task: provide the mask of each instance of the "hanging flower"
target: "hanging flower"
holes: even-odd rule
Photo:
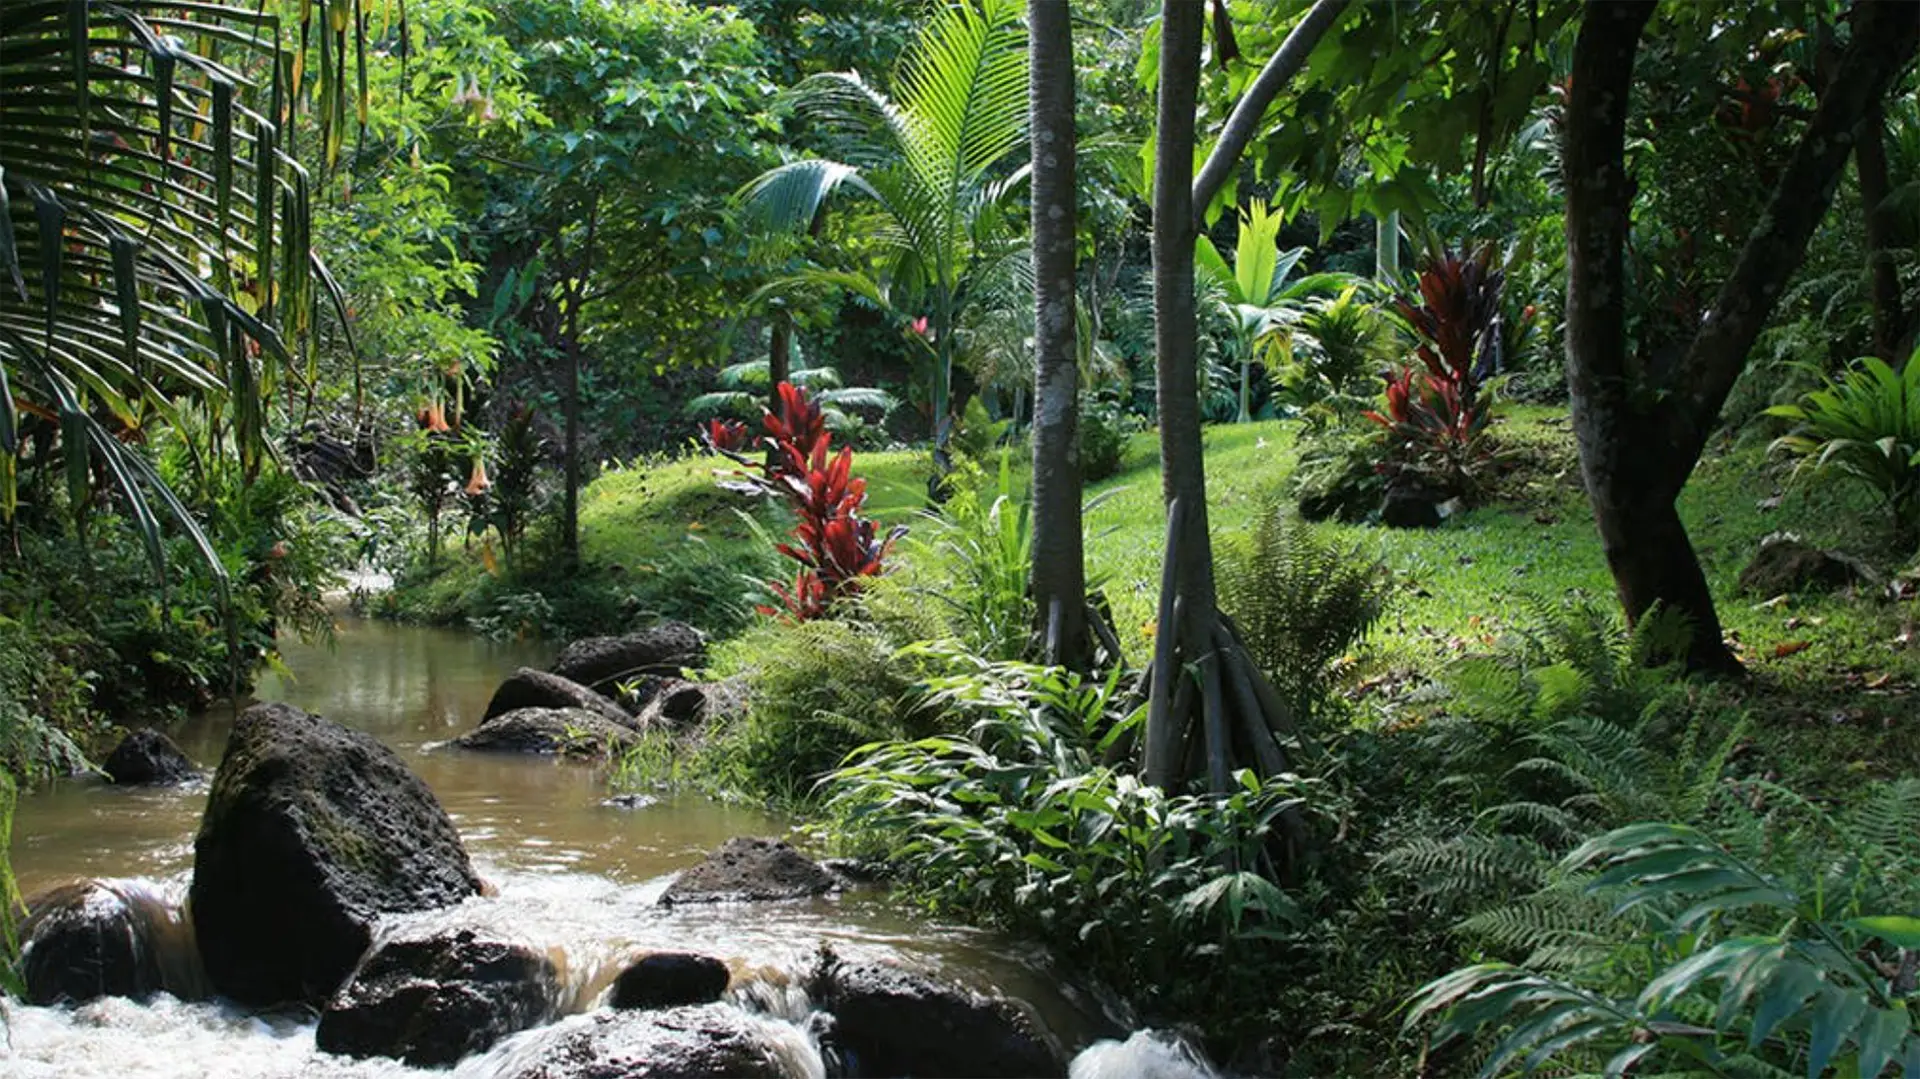
[[[466,495],[477,496],[484,494],[491,487],[491,482],[487,475],[484,465],[484,461],[476,456],[470,478],[465,488]]]
[[[431,402],[417,412],[416,417],[420,427],[432,434],[450,433],[451,429],[446,420],[442,404],[435,402]]]

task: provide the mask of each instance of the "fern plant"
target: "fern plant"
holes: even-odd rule
[[[1235,622],[1251,654],[1302,721],[1326,712],[1332,685],[1349,651],[1363,639],[1384,613],[1390,590],[1385,568],[1356,549],[1330,542],[1308,524],[1287,522],[1277,502],[1267,503],[1246,543],[1225,549],[1217,571],[1221,607]]]
[[[1503,1030],[1484,1062],[1481,1075],[1598,1063],[1606,1076],[1673,1068],[1726,1076],[1789,1072],[1879,1077],[1895,1061],[1907,1075],[1920,1068],[1920,1046],[1910,1014],[1920,942],[1920,918],[1884,912],[1912,910],[1915,830],[1920,827],[1920,781],[1908,779],[1877,788],[1859,808],[1840,820],[1778,788],[1757,784],[1741,794],[1770,796],[1785,807],[1782,819],[1806,818],[1813,827],[1796,829],[1754,814],[1719,838],[1685,824],[1643,823],[1616,829],[1583,844],[1561,860],[1562,886],[1605,904],[1611,915],[1588,924],[1615,930],[1614,947],[1560,975],[1501,962],[1464,967],[1424,987],[1411,1003],[1410,1027],[1437,1019],[1437,1040]],[[1744,798],[1727,805],[1739,817]]]

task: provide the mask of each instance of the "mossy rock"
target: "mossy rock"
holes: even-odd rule
[[[254,705],[237,719],[214,780],[196,843],[190,909],[207,974],[215,990],[243,1005],[266,1006],[288,1003],[323,1004],[339,987],[370,944],[373,925],[383,915],[443,908],[479,892],[480,884],[450,819],[426,786],[393,752],[369,736],[279,702]]]

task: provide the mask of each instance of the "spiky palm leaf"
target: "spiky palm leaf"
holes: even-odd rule
[[[955,330],[977,282],[992,276],[998,264],[1019,254],[1008,238],[1007,194],[1025,178],[1026,167],[1009,165],[1026,136],[1027,63],[1020,0],[967,0],[940,8],[923,29],[896,76],[897,97],[891,99],[854,72],[814,75],[792,91],[797,104],[823,130],[840,136],[848,148],[845,162],[810,158],[788,162],[757,177],[741,190],[741,199],[764,227],[778,231],[805,230],[835,191],[845,188],[862,195],[876,211],[877,224],[862,233],[878,246],[872,269],[840,272],[840,285],[905,313],[929,307],[934,329],[936,445],[944,444],[947,387],[955,354]],[[814,271],[775,283],[774,289],[821,284],[822,275]]]
[[[308,177],[287,151],[286,133],[296,112],[298,60],[281,49],[278,19],[243,7],[156,0],[11,0],[0,13],[0,342],[0,512],[14,510],[19,408],[57,422],[71,496],[78,506],[87,500],[95,463],[120,493],[158,570],[165,572],[156,503],[191,535],[218,581],[225,575],[193,518],[130,443],[184,402],[202,403],[250,473],[264,454],[265,405],[288,355],[286,341],[309,330],[318,286],[328,284],[308,248]],[[334,153],[345,118],[345,27],[322,27],[321,139]]]
[[[787,382],[808,391],[811,400],[822,406],[831,426],[846,422],[845,408],[863,408],[886,412],[897,406],[897,399],[885,391],[874,387],[845,386],[836,368],[826,365],[810,365],[799,345],[795,341]],[[717,372],[718,390],[696,396],[685,407],[686,414],[695,418],[718,416],[753,416],[763,406],[771,380],[771,363],[764,358],[726,366]]]

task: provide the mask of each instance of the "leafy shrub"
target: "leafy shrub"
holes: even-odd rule
[[[1384,410],[1369,410],[1363,414],[1386,433],[1385,471],[1390,480],[1406,477],[1447,495],[1476,495],[1485,482],[1485,474],[1493,459],[1493,448],[1486,434],[1493,415],[1486,403],[1464,395],[1459,384],[1409,366],[1387,380],[1384,395]]]
[[[764,622],[725,645],[715,667],[719,674],[743,679],[747,693],[746,713],[721,732],[709,750],[727,772],[728,785],[795,803],[810,800],[815,783],[860,745],[902,734],[913,680],[911,669],[895,660],[893,647],[869,627],[829,618],[796,623]]]
[[[1303,436],[1298,462],[1288,481],[1289,492],[1296,498],[1300,515],[1308,521],[1336,520],[1348,523],[1364,521],[1379,510],[1386,490],[1386,478],[1382,469],[1382,446],[1377,434],[1334,425]]]
[[[1079,412],[1080,462],[1083,482],[1090,484],[1108,479],[1122,471],[1132,431],[1127,415],[1119,402],[1103,396],[1087,395],[1081,399]]]
[[[1536,951],[1526,967],[1480,962],[1426,985],[1413,1001],[1409,1025],[1439,1018],[1438,1040],[1505,1028],[1483,1065],[1482,1075],[1520,1067],[1590,1068],[1603,1062],[1609,1075],[1687,1068],[1722,1074],[1881,1075],[1895,1060],[1909,1074],[1920,1049],[1913,1027],[1915,949],[1920,949],[1920,920],[1910,916],[1920,814],[1920,780],[1878,786],[1853,812],[1837,817],[1770,784],[1750,784],[1720,801],[1735,823],[1711,834],[1682,824],[1644,823],[1622,827],[1584,843],[1560,861],[1555,887],[1593,899],[1591,915],[1569,934],[1578,946]],[[1748,808],[1763,798],[1784,807],[1765,816]]]
[[[87,679],[64,661],[80,638],[53,639],[26,623],[0,616],[0,785],[0,795],[10,815],[14,776],[32,779],[65,775],[87,768],[87,758],[76,740],[95,732],[87,708],[91,687]],[[0,863],[0,903],[10,879]],[[0,855],[5,851],[4,836],[0,834]]]
[[[989,502],[983,495],[977,465],[964,460],[951,478],[952,494],[939,512],[927,512],[928,535],[914,545],[922,563],[933,567],[936,580],[923,585],[921,590],[942,605],[957,636],[973,651],[993,659],[1016,659],[1030,652],[1035,615],[1028,587],[1031,558],[1030,501],[1015,489],[1009,453],[1002,453],[997,486]]]
[[[1384,567],[1356,550],[1327,541],[1305,523],[1289,524],[1276,503],[1264,506],[1247,541],[1225,548],[1217,568],[1222,609],[1233,618],[1251,655],[1304,722],[1324,712],[1342,657],[1363,638],[1383,613],[1389,592]]]
[[[1358,284],[1343,289],[1337,296],[1312,300],[1291,337],[1291,349],[1275,373],[1277,395],[1287,404],[1303,410],[1322,405],[1340,415],[1360,411],[1362,386],[1389,361],[1393,338],[1379,312],[1364,297]]]
[[[938,908],[1018,931],[1040,933],[1144,1001],[1163,1005],[1185,993],[1217,997],[1226,972],[1249,960],[1261,939],[1284,937],[1299,916],[1293,899],[1273,883],[1265,852],[1283,814],[1299,810],[1310,784],[1291,775],[1260,781],[1244,771],[1228,797],[1173,795],[1140,781],[1130,767],[1105,764],[1110,747],[1144,721],[1144,709],[1132,706],[1116,672],[1097,682],[1060,669],[986,661],[955,649],[922,649],[947,671],[928,680],[932,705],[949,713],[949,724],[967,724],[966,733],[869,745],[827,782],[828,808],[853,849],[886,856],[903,870],[913,891]],[[1195,963],[1205,963],[1216,978],[1192,979]]]
[[[539,471],[547,447],[538,430],[532,408],[524,405],[514,409],[499,432],[494,483],[489,495],[491,522],[500,536],[509,560],[514,557],[529,522],[540,509]]]
[[[1796,471],[1837,472],[1867,484],[1885,504],[1903,553],[1920,541],[1920,354],[1920,350],[1898,373],[1877,357],[1865,357],[1853,368],[1804,396],[1799,404],[1770,407],[1766,413],[1796,421],[1796,430],[1774,442],[1772,448],[1798,458]]]

